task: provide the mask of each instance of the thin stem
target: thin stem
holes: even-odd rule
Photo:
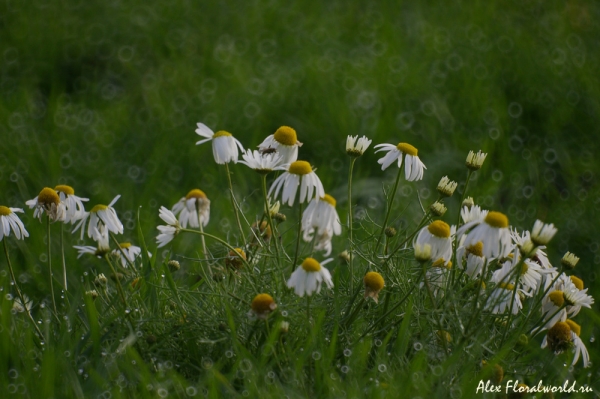
[[[27,314],[39,337],[43,342],[44,336],[37,325],[32,316],[29,309],[27,307],[27,303],[19,287],[9,258],[7,246],[6,241],[6,236],[3,242],[4,246],[4,250],[8,265],[9,271],[15,287],[18,296],[24,309]]]
[[[311,295],[307,295],[306,307],[307,319],[307,320],[310,326],[310,309]]]
[[[299,252],[300,242],[300,238],[302,234],[302,213],[303,205],[301,202],[299,205],[298,230],[297,233],[296,247],[295,250],[294,261],[292,265],[294,268],[296,264],[297,264]]]
[[[129,260],[120,244],[114,235],[114,234],[109,232],[110,237],[111,237],[119,251],[120,251],[121,255],[126,261],[127,264],[130,265],[133,271],[136,271],[135,265]]]
[[[51,236],[50,219],[50,215],[47,215],[47,241],[48,239],[47,245],[47,252],[48,262],[49,274],[51,293],[53,308],[55,313],[55,317],[59,318],[58,317],[58,313],[56,305],[55,296],[53,286],[53,277],[51,259]]]
[[[225,246],[233,252],[233,254],[239,257],[245,265],[245,266],[249,267],[250,266],[247,261],[247,260],[242,257],[237,251],[234,247],[229,244],[221,239],[215,236],[201,231],[181,228],[180,231],[185,232],[197,234],[203,236],[205,236],[214,240],[217,241]]]
[[[199,225],[199,232],[202,233],[201,238],[202,247],[203,253],[204,258],[207,258],[208,256],[204,234],[202,222]],[[212,271],[211,274],[212,276]]]
[[[246,244],[246,240],[245,235],[242,228],[240,220],[239,215],[237,204],[234,195],[230,172],[228,165],[228,163],[225,163],[226,169],[227,178],[229,186],[230,194],[232,205],[234,209],[235,216],[244,246],[245,248]]]
[[[353,220],[352,197],[352,185],[353,169],[356,158],[352,157],[349,168],[348,187],[348,227],[349,241],[350,253],[349,251],[350,258],[349,262],[350,276],[350,293],[353,289],[353,279],[354,275],[353,262],[354,255],[353,254],[354,249],[353,232]]]
[[[262,178],[262,190],[264,199],[265,207],[265,211],[267,218],[271,231],[271,237],[274,242],[275,249],[277,260],[277,264],[280,270],[281,268],[281,260],[279,251],[278,240],[275,234],[275,227],[273,223],[270,211],[269,206],[268,196],[266,186],[266,179],[267,175],[263,173]],[[262,221],[258,225],[258,235],[261,236],[260,228]]]
[[[61,254],[63,270],[63,283],[65,291],[68,291],[67,280],[66,264],[65,257],[63,231],[63,227],[64,227],[63,223],[61,223],[60,234],[60,240]]]
[[[462,203],[463,203],[466,196],[467,189],[470,179],[472,175],[473,171],[469,169],[466,181],[465,180],[465,185],[463,190],[457,218],[457,222],[456,224],[457,228],[460,227],[460,215],[462,208]]]
[[[105,253],[104,257],[108,264],[115,278],[114,278],[116,282],[118,292],[122,302],[126,307],[128,307],[127,303],[122,286],[121,285],[119,277],[112,263],[109,258],[109,253]]]
[[[404,162],[402,162],[398,172],[394,186],[388,203],[386,215],[382,227],[381,232],[378,239],[375,249],[375,253],[377,252],[383,236],[385,232],[393,204],[394,199],[402,172],[404,166]],[[404,155],[401,156],[404,157]]]

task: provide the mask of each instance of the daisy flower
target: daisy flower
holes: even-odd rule
[[[250,318],[256,318],[266,320],[269,314],[274,311],[278,307],[271,295],[264,293],[255,296],[251,304],[251,310],[249,314]]]
[[[378,296],[379,292],[384,288],[385,282],[383,278],[380,273],[376,272],[369,272],[364,276],[363,281],[365,289],[364,298],[372,298],[378,304]]]
[[[325,194],[321,199],[313,198],[303,213],[302,218],[302,223],[303,237],[304,241],[308,242],[312,240],[312,235],[316,229],[317,235],[329,232],[328,236],[336,235],[340,235],[342,229],[336,209],[336,201],[330,194]]]
[[[294,288],[295,294],[301,297],[305,295],[310,296],[315,292],[319,294],[323,281],[329,288],[333,288],[333,284],[330,273],[327,269],[322,266],[332,261],[334,259],[330,258],[320,263],[313,258],[306,258],[303,262],[292,274],[287,283],[287,288]]]
[[[565,321],[569,326],[571,330],[571,340],[573,344],[574,356],[572,363],[572,366],[576,364],[580,357],[582,357],[583,364],[585,368],[589,367],[589,354],[583,342],[580,337],[581,329],[580,325],[569,319]]]
[[[363,154],[368,148],[373,141],[364,136],[358,139],[358,135],[354,136],[348,135],[346,143],[346,153],[352,157],[358,157],[363,155]]]
[[[531,241],[536,245],[547,245],[549,241],[553,238],[557,231],[553,224],[545,224],[537,219],[531,232]]]
[[[417,246],[431,245],[431,259],[438,261],[439,259],[443,259],[445,265],[451,260],[452,254],[451,227],[448,224],[440,220],[436,220],[429,225],[421,229],[414,242],[413,246]]]
[[[259,151],[248,150],[242,154],[243,160],[238,162],[245,165],[261,174],[266,174],[274,170],[280,170],[285,168],[280,166],[282,161],[282,156],[278,153],[262,153]]]
[[[17,239],[23,239],[29,235],[21,221],[15,213],[18,212],[23,213],[23,209],[17,208],[12,208],[4,206],[0,206],[0,241],[9,236],[12,229],[14,234]]]
[[[488,154],[484,153],[482,153],[480,149],[477,153],[472,152],[474,151],[469,151],[469,153],[467,156],[465,165],[466,164],[467,168],[473,171],[479,170],[482,166]]]
[[[522,307],[520,295],[514,293],[515,288],[514,284],[506,283],[498,283],[491,293],[484,307],[495,314],[501,314],[510,309],[512,301],[514,297],[514,303],[512,309],[512,314],[517,314]]]
[[[65,217],[64,224],[73,223],[80,220],[84,217],[86,213],[83,202],[89,201],[89,199],[76,196],[74,190],[71,186],[65,185],[56,185],[55,190],[59,196],[60,202],[64,204],[65,210]]]
[[[375,152],[387,151],[387,154],[382,158],[378,160],[378,163],[382,165],[382,170],[384,170],[397,160],[399,169],[402,165],[403,159],[405,159],[405,177],[407,181],[421,180],[423,177],[425,166],[421,161],[417,155],[418,151],[415,147],[407,143],[400,143],[396,146],[389,144],[380,144],[375,146],[375,148],[380,148]]]
[[[158,248],[162,247],[168,244],[179,232],[181,228],[180,223],[172,212],[163,206],[159,210],[159,215],[162,220],[167,223],[167,226],[158,226],[157,229],[161,232],[156,238],[158,244]]]
[[[265,153],[275,150],[280,157],[279,162],[276,166],[289,164],[297,160],[298,156],[298,148],[303,144],[298,141],[296,132],[293,128],[286,126],[281,126],[275,133],[267,137],[259,146],[260,152]]]
[[[465,273],[472,278],[476,278],[482,273],[486,260],[482,252],[483,248],[483,244],[479,242],[474,245],[467,247],[462,246],[457,249],[456,253],[458,261],[466,261],[465,269]]]
[[[303,203],[312,197],[319,198],[324,197],[325,193],[321,182],[309,163],[305,161],[295,161],[290,164],[285,172],[275,180],[269,190],[268,194],[269,198],[274,191],[274,198],[278,197],[280,191],[282,191],[282,201],[285,205],[286,201],[289,206],[293,206],[298,188],[300,185],[300,193],[299,202]]]
[[[141,248],[132,244],[128,242],[119,243],[120,249],[116,249],[112,251],[113,256],[119,258],[123,267],[127,268],[130,263],[134,264],[135,260],[141,255]],[[152,255],[149,251],[147,256],[151,257]]]
[[[542,278],[541,272],[541,267],[536,263],[525,259],[519,266],[519,256],[517,251],[514,252],[512,260],[509,260],[503,263],[501,268],[497,270],[493,273],[492,280],[495,282],[505,282],[514,278],[515,278],[520,287],[526,292],[531,293],[535,291]],[[519,272],[517,268],[520,268],[520,276],[516,274]]]
[[[439,181],[437,188],[438,193],[439,192],[441,196],[445,197],[449,197],[453,195],[454,192],[457,187],[458,183],[449,179],[446,175]]]
[[[182,198],[173,206],[172,210],[173,214],[179,214],[179,221],[182,228],[187,228],[188,223],[190,227],[197,228],[201,225],[204,227],[208,224],[210,215],[210,201],[204,192],[198,189],[192,189],[186,196]]]
[[[80,220],[72,232],[75,232],[79,229],[81,229],[81,239],[83,239],[84,232],[86,223],[87,223],[87,236],[97,241],[104,241],[108,244],[109,231],[115,234],[123,234],[123,225],[119,219],[115,210],[112,206],[117,202],[121,195],[117,195],[108,205],[99,204],[94,206],[90,212],[86,212],[85,216]]]
[[[241,143],[233,137],[231,133],[222,130],[215,133],[212,130],[202,123],[197,123],[197,129],[194,131],[199,135],[206,138],[195,143],[199,145],[212,140],[213,156],[217,164],[223,164],[231,162],[237,163],[238,157],[238,147],[243,153],[244,149]]]
[[[582,356],[584,367],[589,367],[589,354],[585,346],[579,336],[581,328],[579,325],[571,320],[558,321],[553,327],[549,329],[541,344],[541,348],[549,347],[555,354],[559,354],[571,348],[574,350],[574,358],[572,364],[573,366]]]
[[[58,221],[65,221],[67,214],[65,208],[65,204],[61,200],[55,189],[46,187],[41,190],[38,196],[33,199],[26,201],[26,205],[31,209],[34,209],[34,217],[37,217],[40,221],[43,214],[45,211],[49,216],[51,221],[55,222]]]
[[[471,246],[481,242],[483,245],[483,255],[489,259],[506,257],[512,250],[512,244],[510,232],[508,225],[508,219],[503,213],[491,211],[482,219],[476,219],[464,224],[457,232],[459,237],[471,228],[464,241],[464,246]],[[471,210],[476,209],[473,206]]]
[[[577,264],[579,261],[579,257],[567,251],[561,260],[561,265],[566,268],[569,269],[574,269]]]

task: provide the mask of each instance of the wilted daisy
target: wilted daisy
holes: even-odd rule
[[[228,254],[225,259],[226,265],[236,270],[241,269],[244,263],[247,259],[246,254],[244,250],[240,248],[234,248],[234,250],[230,250]]]
[[[33,199],[26,201],[26,205],[28,205],[30,209],[34,209],[34,217],[37,217],[41,222],[41,218],[44,212],[48,214],[50,220],[54,222],[59,221],[66,221],[66,213],[65,204],[60,201],[60,197],[54,189],[46,187],[41,190],[38,196]]]
[[[118,248],[112,251],[113,255],[121,260],[121,263],[124,268],[127,268],[129,264],[134,264],[135,260],[141,255],[141,248],[132,244],[128,242],[123,242],[119,244],[120,249]],[[152,255],[149,251],[147,256],[151,257]]]
[[[64,223],[74,223],[84,217],[86,213],[83,202],[89,201],[89,199],[76,196],[74,190],[71,186],[65,185],[57,185],[55,189],[59,196],[60,202],[64,204],[66,214],[65,217]]]
[[[347,154],[353,157],[358,157],[362,155],[370,145],[372,141],[365,136],[358,138],[358,135],[354,136],[348,135],[346,143],[346,150]]]
[[[387,151],[387,154],[382,158],[378,160],[378,163],[382,165],[382,170],[384,170],[397,160],[399,169],[402,166],[403,158],[405,158],[405,177],[407,181],[422,180],[424,171],[426,168],[417,155],[418,151],[415,147],[407,143],[400,143],[396,146],[389,144],[380,144],[375,146],[374,148],[380,148],[375,152]]]
[[[573,344],[574,358],[571,365],[575,365],[579,359],[579,357],[582,357],[583,364],[585,368],[589,367],[589,354],[585,345],[580,337],[581,329],[580,325],[569,319],[565,321],[569,326],[571,330],[571,339]]]
[[[508,219],[503,213],[491,211],[481,220],[476,219],[465,224],[459,229],[457,233],[459,237],[470,229],[473,229],[468,232],[463,245],[468,247],[476,244],[481,241],[483,245],[483,254],[487,259],[496,258],[502,258],[508,256],[512,249],[512,244],[508,221]],[[475,209],[473,206],[469,213]]]
[[[474,245],[467,247],[462,246],[458,248],[456,252],[458,261],[463,260],[466,262],[465,267],[465,273],[472,278],[476,278],[482,273],[486,260],[483,256],[483,245],[480,241]]]
[[[213,156],[217,164],[223,164],[231,162],[237,163],[238,157],[238,147],[243,153],[244,149],[241,143],[233,137],[231,133],[222,130],[215,133],[212,130],[202,123],[197,123],[197,129],[194,131],[199,135],[206,138],[195,143],[199,145],[212,140]]]
[[[378,296],[379,292],[383,289],[385,283],[383,278],[380,273],[370,271],[364,276],[363,281],[365,289],[364,298],[372,298],[378,304]]]
[[[273,134],[268,136],[259,146],[259,150],[264,153],[268,153],[270,151],[275,150],[280,157],[278,165],[283,165],[291,163],[297,160],[298,156],[298,148],[303,144],[298,141],[296,132],[293,128],[286,126],[282,126]]]
[[[268,173],[274,170],[280,170],[285,168],[279,166],[282,162],[282,155],[276,152],[272,153],[262,153],[259,151],[248,150],[242,154],[243,160],[239,161],[239,163],[243,164],[254,170],[259,173],[264,174]]]
[[[451,180],[446,176],[444,176],[439,182],[437,187],[437,191],[444,197],[448,197],[452,196],[458,184],[457,182]]]
[[[179,214],[179,220],[181,227],[185,228],[189,225],[190,227],[197,228],[201,225],[204,227],[208,224],[210,215],[210,201],[204,192],[198,189],[193,189],[184,197],[183,197],[173,206],[172,211],[175,214]]]
[[[584,367],[589,367],[589,354],[585,346],[579,336],[581,329],[579,325],[571,320],[566,320],[555,323],[554,326],[549,329],[541,344],[541,348],[549,347],[555,354],[559,354],[569,349],[573,348],[574,352],[574,358],[572,364],[573,366],[582,356]]]
[[[487,154],[480,151],[476,153],[472,152],[474,151],[469,151],[469,153],[466,159],[466,167],[473,171],[479,170],[482,166],[487,156]]]
[[[336,201],[330,194],[325,194],[321,199],[313,198],[303,213],[302,218],[302,223],[303,237],[304,241],[311,241],[313,233],[316,231],[317,235],[322,234],[327,231],[330,232],[329,236],[336,235],[340,235],[342,229],[336,209]]]
[[[445,264],[451,260],[452,254],[451,228],[448,224],[440,220],[436,220],[427,226],[421,229],[414,243],[415,249],[417,245],[422,247],[426,245],[431,245],[431,254],[430,256],[435,262],[442,258]]]
[[[259,319],[265,320],[271,312],[277,308],[277,305],[272,297],[269,294],[263,293],[255,296],[251,304],[251,311],[249,315],[251,317],[255,317]]]
[[[286,171],[274,181],[269,191],[268,196],[274,192],[274,198],[278,197],[280,191],[282,191],[282,203],[288,203],[289,206],[293,206],[298,188],[300,185],[300,191],[299,202],[303,203],[311,198],[319,198],[324,197],[325,193],[321,182],[309,163],[305,161],[295,161],[290,164]]]
[[[287,283],[287,288],[294,288],[295,294],[301,297],[305,295],[310,296],[315,292],[319,293],[323,282],[331,289],[333,286],[333,282],[329,271],[322,266],[332,261],[334,259],[330,258],[320,263],[313,258],[306,258],[302,263],[292,274]]]
[[[0,241],[9,236],[12,229],[14,234],[17,239],[23,239],[29,235],[21,221],[15,213],[18,212],[23,213],[23,209],[17,208],[12,208],[4,206],[0,206]]]
[[[121,195],[117,195],[108,205],[99,204],[94,206],[91,211],[86,213],[84,217],[80,220],[73,231],[74,232],[81,228],[81,238],[82,240],[86,223],[89,221],[87,228],[87,236],[97,241],[105,240],[108,241],[109,232],[116,234],[123,234],[123,225],[119,219],[115,210],[112,206],[117,202]]]
[[[180,231],[181,227],[179,222],[173,213],[169,210],[163,206],[159,209],[159,215],[161,219],[167,223],[167,226],[158,226],[157,229],[161,232],[156,238],[158,244],[158,248],[162,247],[168,244]]]

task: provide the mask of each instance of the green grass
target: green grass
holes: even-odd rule
[[[337,198],[340,217],[345,222],[348,160],[343,150],[346,134],[366,134],[375,144],[407,141],[416,146],[427,168],[424,181],[399,190],[392,224],[404,235],[421,219],[415,200],[417,192],[425,205],[433,201],[435,184],[444,174],[460,182],[465,180],[464,158],[469,149],[489,152],[484,168],[474,176],[469,191],[478,204],[507,213],[513,225],[529,229],[537,218],[554,223],[560,229],[548,251],[556,263],[567,249],[582,258],[576,272],[595,295],[598,291],[598,172],[596,135],[600,124],[598,70],[598,5],[584,2],[480,2],[448,4],[436,1],[363,3],[254,1],[246,2],[39,2],[6,1],[0,7],[0,204],[21,208],[45,186],[70,184],[93,205],[123,195],[115,207],[125,226],[124,239],[141,245],[140,229],[153,256],[154,268],[138,291],[127,292],[141,309],[128,320],[108,306],[96,310],[82,295],[98,272],[108,273],[104,263],[66,250],[71,286],[59,310],[67,316],[44,351],[38,347],[24,317],[10,315],[11,301],[1,296],[0,386],[28,390],[21,397],[94,397],[107,390],[113,395],[157,397],[160,386],[173,395],[185,396],[188,385],[202,387],[212,395],[288,396],[369,396],[399,393],[446,397],[453,392],[441,382],[462,376],[460,390],[465,397],[475,391],[466,376],[476,375],[477,364],[441,362],[442,372],[432,371],[428,357],[412,353],[414,343],[401,334],[427,315],[404,316],[390,336],[355,338],[381,306],[369,305],[348,337],[335,332],[331,309],[319,309],[320,300],[329,305],[332,293],[314,301],[314,329],[290,334],[284,371],[261,347],[275,336],[246,321],[247,304],[223,295],[200,297],[195,276],[199,266],[200,240],[183,235],[174,242],[171,257],[181,257],[184,270],[175,274],[171,285],[161,263],[166,252],[153,250],[160,205],[170,207],[195,186],[205,191],[212,200],[211,221],[206,231],[240,245],[229,201],[224,169],[213,162],[209,145],[196,146],[195,122],[232,132],[247,148],[253,148],[281,125],[294,126],[303,144],[300,156],[315,165],[326,190]],[[36,302],[35,318],[50,320],[45,229],[28,210],[22,219],[31,235],[25,242],[7,241],[22,289]],[[358,213],[366,212],[379,222],[386,203],[380,187],[392,185],[395,171],[380,172],[372,148],[356,163],[353,195]],[[241,165],[231,167],[237,196],[250,222],[261,215],[260,179]],[[599,334],[596,309],[584,313],[583,333],[595,364],[600,353],[590,338]],[[281,290],[280,308],[301,319],[304,306]],[[143,335],[119,355],[112,356],[129,333],[129,323]],[[548,361],[548,379],[561,382],[569,372]],[[597,366],[590,371],[575,371],[579,383],[596,380]],[[446,221],[454,223],[460,199],[451,198]],[[288,236],[293,236],[296,209],[286,208]],[[548,352],[534,349],[538,342],[527,347],[530,359],[547,359]],[[242,282],[228,281],[226,287],[244,290],[246,302],[252,300]],[[334,255],[347,248],[345,235],[334,241]],[[1,274],[3,292],[11,291],[9,274]],[[83,243],[65,233],[66,248]],[[344,282],[344,266],[336,265],[335,277]],[[214,242],[209,244],[217,257],[226,251]],[[399,278],[389,293],[405,290]],[[352,371],[347,377],[338,370],[347,362]],[[345,347],[352,347],[352,356],[339,356]],[[158,338],[156,345],[146,342],[150,333]],[[55,275],[59,270],[59,257],[53,256]],[[203,368],[203,358],[212,360],[212,368]],[[53,241],[58,238],[58,227],[53,225]],[[419,310],[427,298],[417,297]],[[239,343],[236,334],[252,343]]]

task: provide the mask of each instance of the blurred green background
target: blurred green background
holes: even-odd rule
[[[192,188],[202,188],[212,200],[210,232],[230,231],[234,224],[227,197],[224,168],[215,165],[209,145],[196,146],[195,124],[200,120],[215,130],[230,130],[246,147],[253,148],[281,125],[294,126],[302,143],[301,157],[315,165],[327,191],[338,195],[340,211],[344,215],[348,160],[344,152],[346,135],[367,135],[376,143],[406,141],[416,146],[427,170],[424,182],[401,187],[398,195],[414,198],[416,189],[426,204],[433,200],[437,181],[444,175],[462,182],[467,174],[463,164],[468,151],[482,149],[490,155],[468,191],[482,206],[507,213],[513,225],[529,229],[537,218],[557,224],[559,231],[550,249],[555,264],[567,249],[583,258],[577,272],[591,286],[599,284],[595,270],[600,263],[598,162],[599,86],[600,4],[586,1],[382,1],[378,2],[320,1],[97,1],[5,0],[0,5],[0,203],[20,208],[43,187],[67,183],[93,203],[108,203],[117,194],[123,195],[116,207],[126,227],[125,238],[136,240],[136,211],[141,206],[141,220],[149,241],[155,235],[159,205],[171,206]],[[393,180],[395,170],[380,172],[372,147],[358,162],[355,177],[359,209],[372,211],[383,208],[381,183]],[[259,178],[241,165],[233,166],[235,188],[246,211],[260,202]],[[43,229],[28,210],[23,218],[31,234],[26,248],[40,248],[28,255],[32,263],[44,262]],[[452,213],[458,209],[458,197],[448,202]]]

